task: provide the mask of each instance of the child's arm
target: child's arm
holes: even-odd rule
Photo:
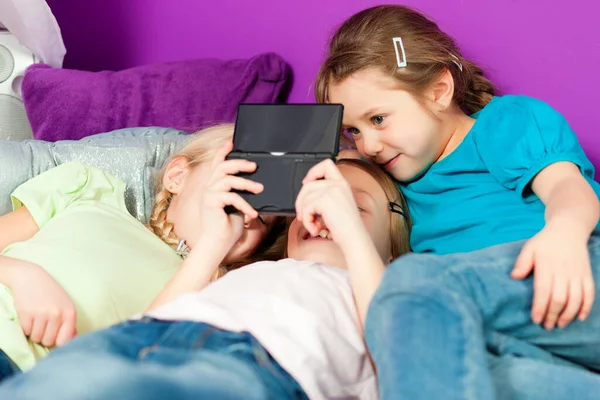
[[[545,269],[537,271],[532,316],[533,322],[540,323],[544,321],[545,328],[552,329],[558,321],[559,327],[564,327],[578,315],[581,320],[585,319],[590,312],[594,299],[594,287],[587,247],[587,243],[600,218],[600,203],[590,184],[585,180],[577,166],[569,162],[557,162],[543,169],[532,181],[532,189],[546,206],[545,216],[546,224],[544,229],[524,246],[512,275],[518,279],[526,278],[535,267],[542,265]]]
[[[76,335],[76,308],[68,293],[42,268],[38,265],[27,261],[4,256],[0,256],[0,269],[3,273],[3,279],[2,283],[11,289],[16,313],[23,332],[32,342],[41,344],[47,347],[59,346],[64,344]]]
[[[487,108],[489,118],[477,121],[483,123],[473,137],[479,154],[492,175],[501,185],[521,196],[524,202],[535,201],[539,198],[545,205],[545,227],[525,244],[515,264],[512,277],[516,279],[524,279],[533,271],[534,296],[531,316],[534,322],[541,323],[548,329],[553,329],[560,314],[559,326],[564,326],[577,315],[582,319],[586,315],[593,299],[593,288],[587,243],[594,224],[598,223],[598,198],[592,193],[594,168],[583,150],[575,133],[561,114],[544,102],[524,96],[504,96],[494,100]]]
[[[0,217],[0,252],[2,252],[7,246],[16,242],[24,241],[30,238],[37,233],[39,229],[37,224],[26,207],[21,207],[14,211]]]
[[[355,231],[349,230],[350,237],[343,239],[345,245],[341,247],[343,253],[346,260],[359,317],[363,329],[369,306],[372,298],[382,279],[385,268],[385,266],[370,237],[364,230],[365,229]]]
[[[172,300],[180,294],[201,290],[210,283],[221,263],[227,254],[230,248],[223,248],[222,243],[216,243],[211,240],[200,240],[183,263],[177,272],[150,305],[147,311],[151,311],[164,304]]]
[[[597,196],[592,188],[582,175],[578,167],[570,162],[558,162],[548,166],[537,175],[532,182],[532,189],[546,206],[545,218],[547,226],[556,226],[566,234],[573,233],[587,240],[597,225],[600,218],[600,203]]]
[[[206,184],[198,206],[200,210],[198,229],[198,238],[195,243],[190,243],[192,250],[178,271],[150,305],[148,311],[155,309],[183,293],[201,290],[209,284],[229,252],[242,235],[244,231],[244,218],[250,221],[258,218],[258,213],[238,194],[231,192],[233,190],[246,191],[257,194],[263,190],[262,185],[247,179],[240,178],[230,179],[232,175],[242,172],[251,172],[256,168],[256,164],[243,160],[226,160],[226,156],[232,150],[232,143],[228,142],[215,156],[206,179]],[[230,205],[241,212],[228,214],[224,209]]]
[[[76,309],[70,297],[58,283],[45,271],[39,266],[30,262],[0,255],[0,282],[11,289],[18,318],[24,333],[34,342],[49,347],[56,345],[62,345],[76,335]],[[28,209],[24,206],[12,212],[0,217],[0,251],[14,243],[28,240],[38,232],[39,228]]]
[[[37,225],[30,213],[25,206],[0,217],[0,252],[13,243],[24,241],[29,239],[39,230]],[[0,255],[0,283],[10,287],[10,278],[15,272],[13,266],[13,259]]]
[[[346,261],[359,318],[363,328],[369,305],[374,294],[382,278],[385,268],[385,264],[376,248],[370,235],[366,230],[350,187],[334,163],[330,160],[326,160],[311,169],[304,180],[304,186],[298,197],[296,204],[297,217],[312,235],[317,235],[321,228],[315,217],[320,216],[331,233],[333,241],[340,247]]]

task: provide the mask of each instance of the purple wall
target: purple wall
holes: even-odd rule
[[[295,79],[290,101],[297,102],[313,101],[311,84],[324,53],[327,39],[336,25],[358,10],[381,3],[395,3],[390,1],[348,0],[102,0],[48,0],[62,28],[67,49],[66,67],[91,70],[120,69],[141,64],[201,57],[238,58],[248,57],[259,52],[274,51],[282,55],[294,69]],[[596,94],[600,87],[600,38],[597,29],[600,6],[596,0],[571,0],[567,2],[550,0],[407,0],[403,3],[416,7],[429,14],[461,43],[464,53],[481,64],[504,92],[526,94],[543,99],[563,113],[577,133],[590,158],[600,167],[600,112]]]

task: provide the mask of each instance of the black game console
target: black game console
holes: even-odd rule
[[[295,200],[302,186],[302,181],[310,168],[326,159],[334,159],[338,153],[342,122],[343,106],[338,104],[239,104],[233,140],[233,151],[228,155],[228,159],[245,159],[257,162],[256,172],[239,174],[264,185],[264,192],[257,194],[239,192],[242,197],[262,215],[295,215]]]

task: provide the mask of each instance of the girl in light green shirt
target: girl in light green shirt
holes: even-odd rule
[[[201,202],[229,201],[235,207],[239,197],[228,191],[232,189],[259,192],[263,188],[249,185],[245,179],[230,176],[240,172],[251,172],[256,166],[246,160],[224,161],[233,131],[232,125],[221,125],[202,131],[167,164],[159,176],[158,189],[149,226],[144,225],[128,213],[124,200],[125,184],[117,178],[101,170],[75,162],[66,163],[41,174],[18,187],[12,195],[14,211],[0,218],[0,375],[29,369],[54,346],[63,344],[74,336],[109,326],[145,310],[152,304],[161,303],[215,277],[191,275],[182,262],[186,249],[193,247],[202,229],[211,229],[200,219]],[[285,224],[279,219],[261,219],[254,210],[241,208],[244,215],[240,217],[237,243],[226,257],[223,270],[261,259],[275,259],[281,256],[281,243],[277,240]]]

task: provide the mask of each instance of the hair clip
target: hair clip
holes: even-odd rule
[[[457,66],[461,72],[463,71],[463,67],[461,63],[459,62],[459,58],[455,55],[454,54],[450,54],[450,56],[455,60],[452,60],[453,63],[457,65]]]
[[[184,239],[180,240],[176,249],[176,253],[182,258],[185,259],[188,255],[190,251],[189,245],[188,247]]]
[[[393,40],[398,68],[403,68],[407,67],[407,64],[405,50],[403,44],[402,38],[400,37],[394,37]],[[399,57],[401,53],[402,57]]]
[[[394,202],[390,202],[389,205],[389,209],[391,212],[399,214],[403,216],[405,215],[401,205],[398,204]]]

